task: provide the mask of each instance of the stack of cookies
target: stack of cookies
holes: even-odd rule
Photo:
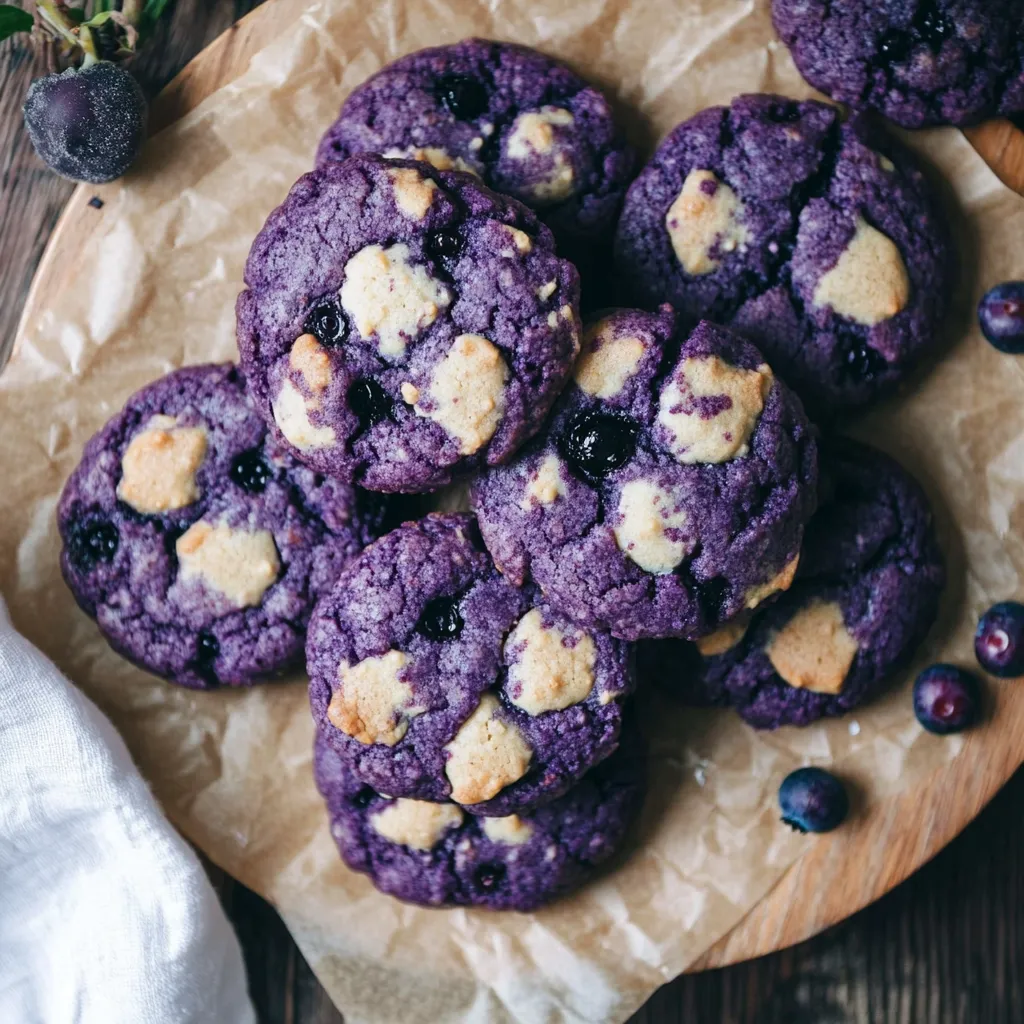
[[[122,655],[180,685],[199,688],[262,682],[306,662],[316,734],[314,770],[343,859],[384,891],[416,903],[530,910],[583,882],[622,842],[644,798],[644,749],[628,705],[637,686],[658,685],[686,702],[730,706],[755,728],[805,724],[861,705],[910,657],[934,619],[945,576],[925,495],[907,473],[882,453],[820,430],[893,390],[933,347],[951,294],[951,246],[927,182],[909,154],[875,125],[825,104],[757,94],[702,112],[675,128],[634,180],[634,158],[603,95],[561,64],[522,46],[473,40],[406,56],[350,94],[319,148],[316,169],[299,180],[253,242],[237,307],[240,364],[181,369],[141,390],[89,444],[59,503],[63,574],[81,605]],[[438,490],[468,481],[470,511],[436,513]]]

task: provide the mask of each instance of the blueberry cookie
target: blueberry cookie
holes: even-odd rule
[[[609,240],[634,165],[633,152],[615,126],[607,99],[563,65],[527,47],[470,38],[454,45],[427,49],[405,56],[374,75],[347,98],[337,121],[324,136],[317,156],[319,164],[366,152],[424,160],[443,170],[462,170],[477,176],[487,185],[538,210],[572,259],[587,247]]]
[[[748,723],[759,728],[809,724],[823,717],[841,715],[869,700],[892,674],[908,662],[936,618],[945,575],[928,501],[915,481],[893,460],[872,448],[847,440],[834,440],[822,446],[821,507],[808,528],[797,579],[790,591],[752,618],[735,620],[693,645],[664,641],[643,646],[641,658],[644,673],[689,702],[733,705]]]
[[[473,484],[472,501],[484,539],[502,573],[518,584],[532,577],[554,606],[584,626],[607,629],[624,640],[670,636],[697,637],[790,584],[806,521],[816,506],[816,443],[799,401],[773,373],[754,347],[712,323],[701,323],[681,345],[670,306],[653,313],[614,310],[587,326],[583,353],[543,435],[510,464],[490,471]]]
[[[364,784],[322,734],[318,734],[314,752],[314,776],[327,805],[332,832],[344,860],[351,869],[367,874],[379,890],[407,901],[428,906],[472,906],[495,910],[531,911],[588,881],[598,866],[621,846],[627,830],[642,806],[646,785],[645,763],[639,738],[631,728],[625,733],[623,747],[589,773],[563,797],[534,810],[497,817],[469,816],[457,804],[381,796]]]
[[[571,264],[555,256],[552,235],[527,208],[480,185],[466,175],[437,171],[421,163],[360,155],[302,177],[269,220],[252,247],[237,308],[239,349],[257,406],[298,458],[317,470],[380,492],[417,492],[437,488],[464,471],[504,461],[537,430],[568,375],[579,346],[577,273]]]
[[[307,657],[313,718],[357,778],[381,793],[430,801],[452,800],[474,814],[507,815],[554,799],[616,748],[623,714],[622,700],[633,687],[629,648],[606,635],[577,628],[551,609],[534,587],[517,587],[496,570],[469,515],[433,515],[396,529],[371,546],[343,571],[334,589],[317,607],[308,634]]]
[[[616,238],[616,267],[640,304],[668,301],[690,318],[707,317],[732,327],[758,346],[773,369],[797,391],[815,418],[862,405],[896,384],[935,342],[948,309],[951,290],[951,248],[941,215],[920,172],[905,151],[860,119],[841,124],[836,108],[817,102],[800,103],[776,96],[748,94],[726,107],[708,108],[672,131],[629,190]]]
[[[836,100],[858,107],[873,107],[907,129],[943,124],[966,125],[999,113],[1006,114],[1024,110],[1024,80],[1021,45],[1024,34],[1024,9],[1019,0],[902,0],[885,4],[864,0],[835,3],[828,0],[772,0],[774,27],[787,45],[801,74],[814,86]]]
[[[246,394],[243,376],[229,363],[180,369],[140,390],[85,447],[82,460],[66,484],[57,510],[63,575],[82,609],[95,620],[111,645],[131,661],[174,682],[193,688],[249,684],[301,663],[306,626],[318,595],[328,590],[344,564],[372,538],[380,521],[381,501],[334,480],[326,480],[296,462],[275,444]]]

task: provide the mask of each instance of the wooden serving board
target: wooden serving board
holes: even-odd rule
[[[991,687],[991,706],[984,725],[968,735],[962,752],[955,760],[903,795],[858,810],[854,823],[832,835],[808,840],[808,848],[776,886],[749,914],[690,969],[701,970],[761,956],[805,939],[838,922],[885,894],[934,856],[973,819],[1024,760],[1024,687],[1010,684]],[[166,126],[246,70],[249,59],[306,10],[307,0],[268,0],[197,56],[164,91],[153,106],[153,130]],[[93,190],[84,185],[74,193],[55,229],[32,286],[21,323],[32,323],[45,303],[45,297],[70,284],[81,272],[81,249],[94,213],[87,206]],[[996,121],[968,130],[967,137],[1005,183],[1024,194],[1024,134],[1007,121]]]

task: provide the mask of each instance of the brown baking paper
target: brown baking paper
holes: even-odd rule
[[[778,823],[774,795],[784,773],[805,762],[835,764],[872,802],[912,784],[959,750],[958,740],[929,737],[913,722],[907,676],[881,701],[841,721],[759,735],[728,714],[681,710],[648,691],[639,701],[652,750],[652,790],[632,847],[598,883],[538,914],[525,915],[415,909],[380,894],[339,862],[310,775],[312,727],[301,680],[241,692],[191,693],[137,671],[110,651],[59,580],[54,511],[60,489],[89,436],[141,385],[183,364],[234,356],[233,307],[249,242],[296,177],[310,166],[316,142],[347,92],[383,63],[415,48],[477,34],[533,44],[565,59],[616,95],[632,136],[647,148],[683,117],[746,90],[808,94],[771,29],[766,0],[594,0],[555,6],[543,0],[393,0],[371,6],[359,0],[327,0],[311,6],[279,0],[284,32],[242,76],[151,142],[140,168],[121,184],[106,188],[73,283],[36,303],[0,383],[4,486],[0,490],[0,583],[17,625],[111,715],[174,823],[214,861],[276,904],[318,975],[350,1022],[620,1021],[721,937],[765,894],[812,839],[795,837]],[[1024,363],[998,354],[983,342],[969,313],[983,286],[1024,275],[1024,201],[1003,187],[957,131],[916,134],[911,142],[944,177],[961,244],[963,272],[949,355],[910,386],[908,395],[873,412],[855,431],[896,454],[920,476],[936,503],[952,579],[940,627],[918,660],[969,661],[972,622],[988,601],[1020,593],[1024,559]]]

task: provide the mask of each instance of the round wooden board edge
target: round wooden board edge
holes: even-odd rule
[[[691,972],[716,968],[769,954],[814,936],[879,899],[941,851],[977,815],[1024,761],[1024,700],[1013,700],[1010,689],[1002,683],[994,701],[996,708],[986,725],[969,735],[959,756],[913,789],[861,812],[852,822],[831,835],[807,840],[811,846],[786,872],[773,889],[726,935],[688,968]],[[192,60],[154,102],[152,124],[159,130],[182,116],[217,89],[244,73],[252,57],[307,8],[302,0],[268,0],[230,28]],[[44,304],[43,297],[78,272],[74,257],[88,231],[87,219],[96,215],[88,203],[97,188],[81,185],[72,195],[51,236],[32,283],[12,349],[16,350],[26,327]],[[967,130],[968,139],[1007,185],[1024,192],[1024,134],[1007,121],[996,121]],[[847,868],[851,862],[860,866],[854,873]]]

